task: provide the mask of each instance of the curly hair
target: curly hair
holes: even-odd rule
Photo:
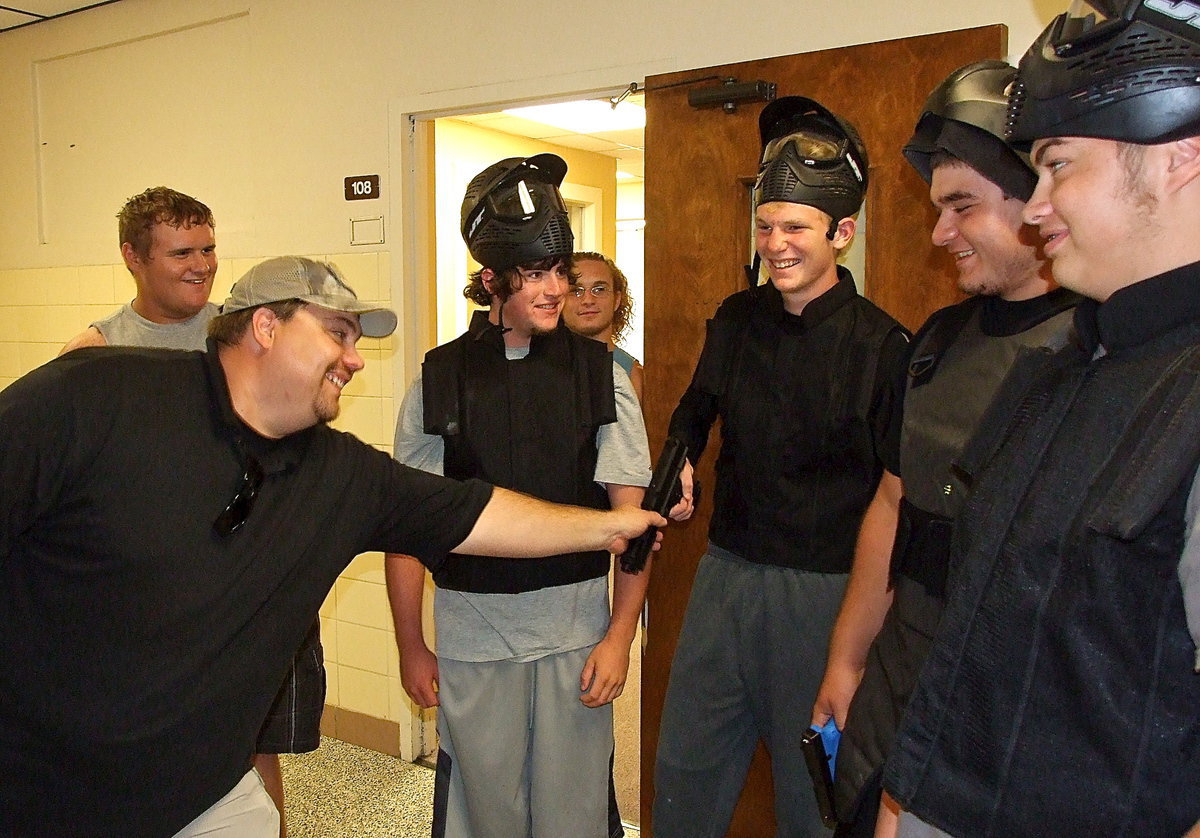
[[[216,228],[213,213],[206,205],[194,198],[164,186],[149,189],[128,199],[118,214],[119,244],[129,243],[140,257],[147,258],[152,240],[151,231],[156,224],[164,223],[173,227],[202,225]]]
[[[550,256],[532,263],[516,266],[499,271],[495,271],[491,283],[495,295],[503,302],[523,285],[520,275],[520,271],[548,271],[561,262],[566,269],[571,283],[577,282],[578,276],[572,257],[568,256]],[[480,306],[487,307],[492,305],[492,294],[484,284],[482,274],[488,268],[482,268],[470,274],[468,283],[463,290],[463,296]]]
[[[620,294],[621,300],[619,306],[615,309],[612,324],[612,338],[614,343],[619,343],[628,328],[633,311],[633,301],[629,291],[627,278],[613,260],[598,252],[582,251],[573,254],[572,261],[576,265],[581,261],[592,261],[599,262],[605,265],[610,274],[614,293]],[[572,277],[574,283],[576,278]]]

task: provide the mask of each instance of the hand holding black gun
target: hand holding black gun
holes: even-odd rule
[[[686,459],[687,446],[675,437],[668,437],[656,465],[641,505],[643,509],[654,511],[666,518],[667,512],[683,497],[679,477]],[[656,541],[658,528],[653,526],[632,542],[627,550],[619,559],[622,572],[637,574],[643,569]]]

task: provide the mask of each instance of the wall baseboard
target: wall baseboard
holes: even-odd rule
[[[400,724],[343,708],[325,704],[320,727],[322,735],[331,737],[395,757],[400,757]]]

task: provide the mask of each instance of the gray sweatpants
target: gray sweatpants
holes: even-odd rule
[[[612,705],[589,709],[580,702],[580,677],[591,647],[524,662],[467,662],[439,659],[439,699],[438,730],[440,739],[435,796],[434,838],[609,838],[611,760],[614,746]]]
[[[718,838],[725,835],[757,743],[762,738],[771,756],[778,837],[828,838],[830,832],[823,826],[800,745],[824,671],[829,636],[847,583],[847,575],[814,573],[753,563],[711,544],[698,568],[672,666],[663,712],[656,760],[653,829],[656,838]]]

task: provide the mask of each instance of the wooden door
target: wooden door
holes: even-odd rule
[[[645,413],[653,452],[660,450],[670,415],[689,382],[703,342],[705,323],[726,296],[746,286],[741,268],[747,257],[751,222],[747,186],[757,171],[759,148],[757,118],[763,104],[743,105],[734,112],[688,107],[687,92],[692,86],[717,84],[722,78],[775,81],[778,96],[801,95],[813,98],[854,122],[867,144],[870,162],[865,294],[912,330],[932,311],[960,299],[949,260],[930,246],[929,236],[934,219],[926,186],[901,156],[927,94],[954,69],[972,61],[1006,55],[1006,27],[993,26],[661,75],[646,79],[646,362]],[[670,528],[654,564],[649,593],[649,628],[642,673],[642,759],[641,808],[643,835],[652,836],[653,767],[667,678],[696,566],[705,546],[712,492],[708,490],[693,520]],[[758,838],[774,835],[770,770],[761,745],[728,835]],[[697,474],[711,491],[718,436],[715,428]]]

